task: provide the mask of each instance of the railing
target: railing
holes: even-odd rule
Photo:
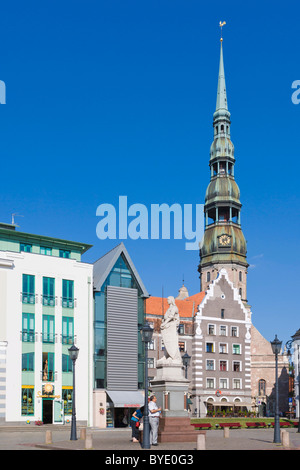
[[[53,306],[57,305],[57,297],[53,296],[46,295],[42,295],[41,298],[42,304],[45,306]]]
[[[62,307],[67,308],[74,308],[76,305],[76,299],[71,298],[61,297],[61,303]]]
[[[27,293],[21,292],[21,301],[22,303],[31,304],[35,304],[37,299],[37,294],[33,293]]]
[[[40,374],[40,379],[44,382],[53,382],[57,380],[57,371],[54,371],[50,370],[48,371],[41,371]]]
[[[76,340],[74,335],[61,335],[61,343],[65,345],[70,345],[75,344]]]
[[[25,330],[20,332],[20,338],[22,342],[36,342],[37,340],[37,333],[33,332],[35,331],[29,331]]]

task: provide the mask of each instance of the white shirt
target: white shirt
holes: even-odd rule
[[[148,405],[149,411],[149,416],[152,417],[159,417],[160,411],[154,412],[153,413],[149,410],[153,410],[158,409],[158,408],[157,404],[153,401],[150,401]]]

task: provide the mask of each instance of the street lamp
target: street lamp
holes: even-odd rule
[[[76,421],[75,400],[75,363],[78,357],[79,349],[73,344],[68,350],[70,359],[72,360],[73,366],[73,387],[72,408],[72,416],[71,429],[71,433],[70,440],[77,440],[76,427]]]
[[[148,399],[148,346],[152,339],[153,331],[148,322],[146,321],[143,327],[140,331],[142,335],[142,340],[145,345],[145,400],[144,409],[143,440],[142,447],[145,449],[150,449],[150,427],[149,422]]]
[[[274,438],[273,442],[276,443],[281,443],[280,432],[279,412],[278,393],[278,354],[280,353],[281,349],[282,342],[278,339],[276,334],[275,338],[271,343],[273,353],[275,356],[275,413],[274,434]]]
[[[190,357],[186,351],[185,353],[182,357],[183,364],[185,368],[185,377],[187,380],[187,370],[190,363],[191,355]]]

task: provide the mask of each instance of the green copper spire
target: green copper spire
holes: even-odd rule
[[[217,99],[216,104],[216,111],[223,109],[228,110],[227,97],[226,90],[225,75],[224,68],[223,53],[222,40],[221,38],[220,57],[219,71],[218,80]]]

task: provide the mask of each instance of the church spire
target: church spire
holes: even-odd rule
[[[224,66],[223,53],[223,49],[222,44],[223,40],[221,37],[220,56],[219,70],[218,81],[217,96],[216,107],[216,111],[223,109],[228,110],[227,98],[226,89],[225,77]]]
[[[246,258],[246,243],[241,226],[241,211],[240,192],[234,176],[235,159],[234,154],[234,146],[231,140],[230,129],[231,122],[228,107],[225,80],[223,53],[223,38],[221,37],[219,70],[216,109],[213,115],[214,138],[210,150],[210,182],[207,188],[204,207],[205,219],[205,231],[200,246],[200,264],[198,269],[200,273],[201,283],[201,290],[206,290],[221,268],[227,269],[229,278],[238,289],[242,300],[246,301],[246,277],[248,264]],[[220,23],[221,28],[225,23]]]

